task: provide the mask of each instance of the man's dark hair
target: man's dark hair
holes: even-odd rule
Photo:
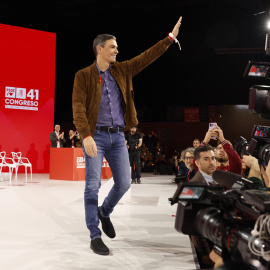
[[[100,46],[103,47],[105,46],[105,42],[108,40],[112,39],[116,40],[116,37],[112,35],[108,34],[101,34],[99,35],[94,39],[93,44],[93,49],[96,57],[97,55],[97,50],[96,48],[98,44]]]
[[[211,146],[207,145],[205,146],[201,146],[196,148],[194,152],[194,158],[195,160],[199,160],[200,158],[200,154],[201,152],[214,151],[214,148]]]

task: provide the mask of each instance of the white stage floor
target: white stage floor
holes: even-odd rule
[[[19,174],[18,185],[12,180],[13,186],[9,186],[9,181],[0,182],[0,199],[1,211],[0,234],[0,270],[77,270],[81,269],[98,270],[116,269],[121,270],[169,270],[184,269],[195,270],[195,266],[188,236],[178,233],[174,228],[176,205],[172,206],[168,203],[168,198],[173,196],[177,185],[170,183],[174,176],[145,174],[142,175],[142,185],[134,184],[117,206],[111,216],[116,232],[116,238],[112,239],[103,234],[102,238],[105,244],[110,248],[111,252],[110,256],[101,256],[93,253],[90,247],[89,232],[85,225],[83,200],[84,186],[84,181],[65,181],[49,180],[49,174],[33,174],[33,183],[24,184],[24,174]],[[113,183],[112,179],[102,184],[99,197],[102,201]]]

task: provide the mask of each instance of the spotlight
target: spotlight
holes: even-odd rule
[[[267,23],[267,28],[270,29],[270,19]]]

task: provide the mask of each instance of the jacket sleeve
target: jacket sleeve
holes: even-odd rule
[[[50,139],[51,143],[56,143],[58,139],[56,135],[52,132],[51,134],[50,132]]]
[[[167,36],[166,38],[160,41],[147,50],[135,57],[130,60],[126,61],[127,67],[132,77],[136,75],[137,74],[154,61],[164,53],[172,43],[172,42]]]
[[[79,70],[75,75],[73,90],[72,99],[73,113],[74,123],[82,139],[87,136],[90,135],[94,135],[90,133],[90,128],[86,115],[86,85],[85,78],[84,74],[82,70]]]

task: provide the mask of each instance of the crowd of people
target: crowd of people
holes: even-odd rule
[[[141,131],[136,127],[134,127],[125,133],[125,137],[128,150],[129,154],[130,165],[132,168],[132,183],[141,183],[141,172],[151,172],[155,174],[166,174],[170,175],[176,173],[176,169],[174,157],[168,159],[166,155],[163,150],[161,142],[158,136],[154,131],[150,132],[147,136]],[[58,148],[82,148],[82,139],[79,134],[77,130],[70,129],[67,136],[63,131],[60,131],[60,124],[55,124],[54,131],[50,133],[50,137],[51,147]]]
[[[207,131],[204,139],[199,143],[197,138],[193,142],[193,147],[189,147],[182,151],[180,156],[175,159],[177,174],[175,180],[177,182],[183,181],[199,183],[205,183],[208,185],[220,185],[212,177],[214,171],[219,170],[226,171],[240,175],[248,179],[253,185],[254,189],[265,190],[270,186],[270,166],[267,166],[266,171],[260,164],[258,159],[250,155],[237,153],[234,149],[232,143],[224,138],[224,135],[222,130],[216,123],[215,126]],[[196,235],[190,235],[191,241],[194,245],[201,268],[212,268],[214,264],[213,260],[215,261],[218,256],[213,250],[213,244],[204,237]],[[228,187],[223,187],[225,192]]]
[[[136,128],[136,132],[132,130],[126,133],[126,139],[127,145],[129,149],[129,154],[131,158],[131,167],[140,168],[140,172],[151,172],[155,174],[169,175],[173,175],[175,172],[175,164],[173,159],[167,157],[162,145],[162,143],[157,133],[153,131],[146,135],[141,131]],[[133,132],[138,135],[133,135],[137,141],[132,143],[136,144],[137,149],[133,150],[129,148],[130,136],[129,134]],[[132,174],[132,183],[136,183],[135,174]],[[135,162],[131,155],[134,156],[135,150],[137,157]],[[140,180],[136,181],[140,184]],[[137,180],[141,177],[139,176]],[[140,141],[137,139],[140,138]],[[137,172],[139,171],[137,168]]]
[[[254,157],[245,155],[241,156],[234,150],[231,142],[225,139],[221,128],[217,125],[213,129],[209,129],[206,133],[205,138],[201,141],[197,138],[194,139],[192,145],[181,151],[175,150],[175,154],[171,157],[167,158],[158,134],[153,131],[146,135],[136,127],[131,128],[125,135],[126,144],[128,149],[130,165],[132,168],[132,183],[141,183],[141,172],[152,172],[153,174],[176,175],[172,182],[176,182],[183,178],[187,181],[191,181],[198,170],[194,156],[196,148],[210,144],[215,155],[215,169],[220,170],[227,171],[239,174],[246,178],[253,177],[253,181],[257,183],[258,188],[261,188],[265,185],[270,186],[270,181],[267,176],[265,170],[261,170],[258,160]],[[60,125],[56,124],[53,131],[50,135],[51,147],[62,148],[82,148],[82,139],[76,130],[69,130],[67,137],[60,129]]]

